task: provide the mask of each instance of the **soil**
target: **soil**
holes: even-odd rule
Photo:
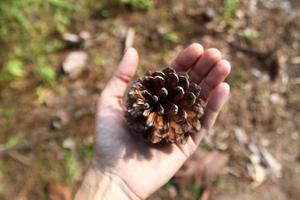
[[[21,148],[0,154],[0,182],[4,192],[0,198],[5,199],[47,199],[48,195],[47,185],[54,180],[60,182],[74,192],[78,186],[84,171],[88,165],[91,154],[92,138],[94,126],[94,117],[96,100],[121,58],[126,30],[132,26],[136,31],[134,46],[140,54],[140,67],[138,74],[166,66],[179,51],[192,42],[199,42],[206,48],[216,47],[222,51],[225,58],[231,62],[232,72],[227,81],[231,86],[230,98],[209,135],[201,145],[199,149],[217,150],[228,154],[230,158],[228,165],[217,179],[205,186],[198,185],[186,186],[174,185],[172,181],[151,196],[150,200],[169,199],[198,199],[200,195],[195,195],[195,188],[209,188],[210,199],[226,200],[230,199],[297,200],[300,195],[300,89],[300,15],[300,3],[296,1],[281,0],[255,1],[241,1],[230,26],[225,24],[223,15],[224,5],[218,1],[173,1],[156,2],[154,9],[148,12],[131,12],[118,9],[113,17],[105,18],[92,16],[85,24],[74,24],[74,33],[87,30],[92,36],[92,45],[83,49],[90,55],[88,69],[75,80],[71,80],[63,73],[54,87],[43,87],[38,94],[35,89],[38,84],[36,80],[27,80],[21,84],[1,85],[0,105],[9,112],[8,117],[0,114],[0,144],[4,144],[12,135],[22,135]],[[239,143],[234,136],[235,126],[244,129],[249,138],[260,146],[264,146],[282,166],[280,175],[269,173],[261,184],[255,187],[248,172],[249,154],[247,147]],[[214,12],[212,21],[206,21],[202,14],[211,8]],[[178,34],[176,41],[169,41],[164,36],[165,31]],[[55,56],[62,62],[64,58],[72,49],[66,49]],[[60,124],[58,129],[50,128],[55,120]],[[56,66],[59,72],[61,66]]]

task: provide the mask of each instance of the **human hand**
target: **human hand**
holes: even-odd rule
[[[220,51],[216,49],[208,49],[205,52],[200,44],[194,43],[179,53],[170,66],[177,71],[189,71],[190,78],[193,82],[198,83],[202,87],[201,96],[207,103],[205,113],[201,119],[202,128],[200,132],[190,137],[186,144],[174,144],[164,147],[157,147],[149,146],[141,141],[137,141],[129,132],[127,128],[124,116],[125,109],[123,100],[128,84],[134,75],[138,65],[138,55],[135,49],[131,48],[127,50],[123,58],[114,74],[104,89],[99,99],[97,108],[96,131],[94,150],[94,154],[91,169],[103,176],[109,176],[111,180],[121,187],[121,190],[130,198],[139,198],[144,199],[167,182],[172,177],[195,150],[205,134],[206,130],[212,127],[222,107],[229,95],[229,85],[224,81],[230,72],[231,67],[228,61],[222,59]]]

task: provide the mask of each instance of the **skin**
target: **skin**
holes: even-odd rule
[[[228,98],[230,89],[228,84],[223,82],[229,74],[231,67],[228,61],[223,59],[220,51],[213,48],[205,50],[199,43],[195,43],[185,48],[169,65],[177,71],[189,71],[190,76],[192,81],[198,84],[203,88],[201,96],[207,103],[205,113],[201,119],[202,127],[201,131],[197,134],[191,136],[185,145],[179,145],[173,144],[166,147],[148,146],[138,141],[129,134],[124,116],[125,109],[123,100],[129,83],[134,75],[138,65],[138,54],[136,50],[131,47],[127,50],[114,74],[104,89],[98,101],[94,150],[94,154],[91,168],[96,171],[116,177],[126,186],[128,190],[141,199],[147,198],[152,193],[165,184],[179,169],[195,150],[208,129],[212,127],[222,107]]]

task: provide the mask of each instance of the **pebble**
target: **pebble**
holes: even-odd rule
[[[213,20],[215,16],[215,11],[213,9],[209,8],[203,12],[202,15],[203,19],[207,22],[209,22]]]
[[[74,51],[70,53],[69,53],[65,59],[63,63],[63,69],[66,74],[68,74],[71,79],[75,79],[79,77],[84,70],[85,69],[87,68],[88,56],[88,54],[84,51]]]

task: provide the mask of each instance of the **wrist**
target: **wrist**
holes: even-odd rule
[[[121,178],[111,173],[105,172],[98,169],[93,166],[91,166],[88,170],[85,176],[81,186],[75,196],[75,200],[108,200],[112,199],[129,200],[140,200],[128,187]]]

